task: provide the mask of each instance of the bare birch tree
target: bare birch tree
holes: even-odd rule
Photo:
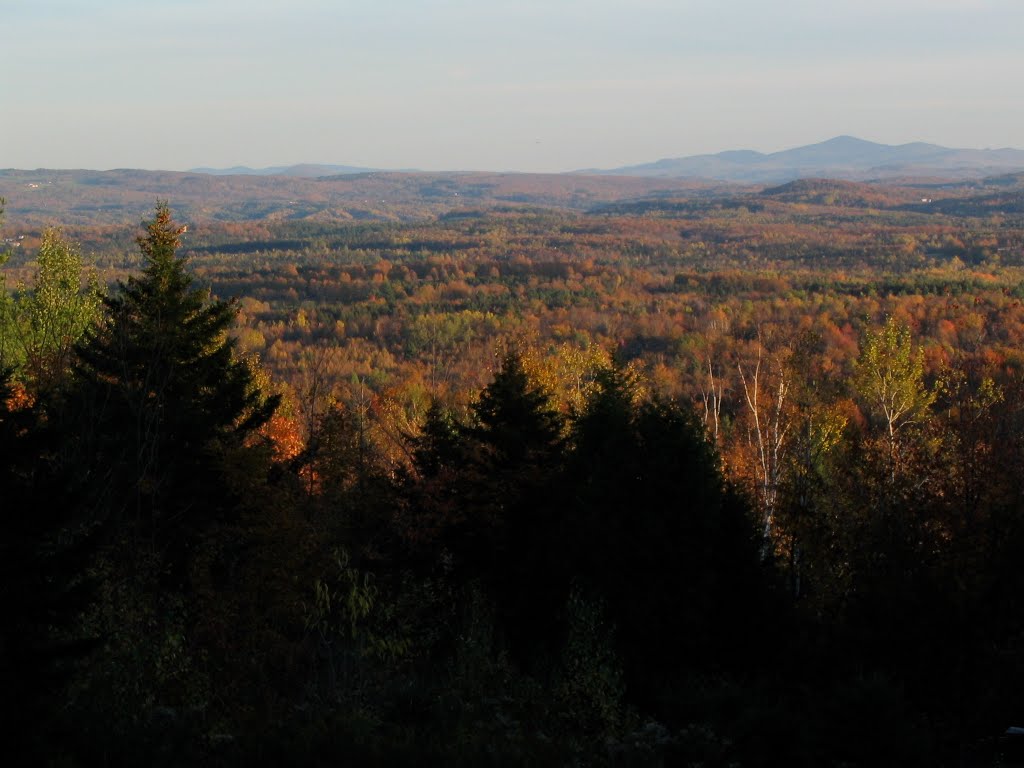
[[[790,384],[787,370],[780,360],[766,360],[764,348],[759,334],[757,345],[757,357],[752,371],[746,370],[741,362],[737,366],[749,416],[748,441],[754,452],[754,470],[759,508],[766,540],[772,540],[780,486],[791,423],[790,415],[785,407]]]

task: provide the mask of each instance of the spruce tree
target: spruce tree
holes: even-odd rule
[[[551,404],[549,395],[531,380],[519,355],[513,352],[506,354],[494,379],[482,392],[478,401],[472,407],[475,424],[466,430],[469,438],[478,442],[482,448],[482,457],[490,466],[491,470],[516,470],[523,466],[546,461],[549,455],[558,451],[563,421]]]
[[[716,455],[692,411],[676,402],[641,398],[629,371],[613,368],[600,374],[585,408],[573,424],[572,451],[562,482],[571,491],[565,560],[580,589],[602,601],[613,624],[633,702],[652,707],[686,686],[687,675],[731,671],[744,663],[748,654],[747,638],[765,628],[761,606],[770,604],[760,553],[761,543],[746,501],[724,479]]]
[[[208,291],[196,286],[178,249],[183,228],[174,223],[168,204],[161,202],[137,242],[144,258],[143,274],[120,284],[118,291],[104,300],[106,314],[78,350],[80,362],[77,372],[85,406],[81,445],[92,468],[88,494],[100,514],[133,517],[160,548],[226,513],[223,459],[227,452],[242,448],[250,435],[269,419],[278,401],[265,398],[255,385],[250,367],[234,355],[234,340],[227,334],[237,314],[233,303],[212,299]]]
[[[465,443],[461,475],[454,482],[466,516],[465,538],[455,550],[488,587],[496,601],[498,618],[516,661],[539,660],[552,650],[558,611],[564,605],[567,592],[560,544],[564,505],[560,503],[556,482],[564,460],[564,418],[554,407],[547,392],[529,376],[518,353],[507,353],[500,368],[472,408],[473,422],[462,430]]]

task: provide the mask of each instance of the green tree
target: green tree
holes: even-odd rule
[[[74,345],[97,319],[101,303],[101,295],[95,274],[85,274],[82,255],[56,228],[47,228],[37,257],[38,270],[32,287],[21,286],[4,307],[8,362],[22,369],[23,378],[39,393],[61,386],[69,372],[74,354]]]
[[[13,364],[11,341],[12,334],[9,325],[9,318],[11,310],[11,299],[7,291],[5,275],[0,271],[0,372],[9,371]],[[5,199],[0,196],[0,230],[2,230],[5,211]],[[5,248],[0,253],[0,267],[4,266],[10,255]]]
[[[900,435],[906,427],[919,421],[928,411],[936,396],[924,384],[924,351],[914,343],[909,329],[890,316],[882,330],[866,329],[861,339],[859,356],[855,364],[854,388],[866,409],[868,418],[881,429],[888,447],[891,475],[894,479],[899,456]]]
[[[95,502],[115,515],[131,510],[156,541],[202,526],[204,518],[223,513],[225,485],[222,460],[233,450],[241,449],[273,412],[279,399],[265,397],[254,383],[252,368],[234,354],[234,341],[228,333],[237,313],[234,303],[212,299],[207,290],[195,286],[178,251],[182,229],[173,220],[167,203],[158,203],[155,217],[137,240],[145,262],[141,276],[129,278],[114,295],[104,300],[106,314],[78,350],[81,362],[77,373],[87,397],[82,446],[95,461],[90,494]]]

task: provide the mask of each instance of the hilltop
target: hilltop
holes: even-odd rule
[[[855,180],[889,179],[903,177],[922,179],[929,177],[952,179],[968,179],[1024,170],[1024,151],[1016,149],[958,149],[920,142],[897,145],[880,144],[850,136],[839,136],[823,142],[767,154],[749,150],[732,151],[659,160],[655,162],[604,170],[591,170],[586,172],[607,175],[671,178],[694,177],[744,183],[782,183],[800,178],[821,177]]]

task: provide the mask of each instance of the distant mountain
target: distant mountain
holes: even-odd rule
[[[299,178],[313,178],[356,174],[370,172],[378,169],[341,165],[309,164],[298,164],[290,166],[278,166],[254,169],[246,166],[237,166],[222,169],[205,167],[190,169],[190,173],[199,173],[211,175],[246,175],[269,176],[285,176]]]
[[[955,149],[919,142],[897,145],[885,145],[848,136],[839,136],[824,142],[768,154],[747,150],[735,150],[718,153],[660,160],[652,163],[588,172],[607,175],[671,178],[694,177],[744,183],[783,183],[802,178],[823,177],[853,180],[932,177],[958,179],[977,178],[1024,169],[1024,151],[1015,149]]]

